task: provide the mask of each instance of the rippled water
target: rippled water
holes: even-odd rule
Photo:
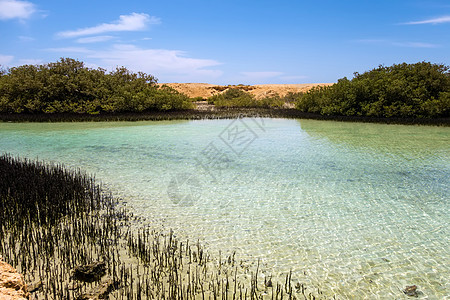
[[[244,259],[262,260],[267,274],[279,275],[293,270],[299,280],[320,288],[328,294],[351,298],[403,298],[402,289],[407,285],[417,284],[423,298],[442,299],[450,295],[450,232],[449,228],[450,128],[348,123],[307,120],[259,119],[196,121],[91,123],[0,124],[0,151],[27,157],[59,162],[91,172],[117,194],[124,198],[136,213],[146,217],[152,225],[173,229],[179,236],[202,241],[213,252],[231,253],[234,249]]]

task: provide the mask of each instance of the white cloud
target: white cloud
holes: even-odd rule
[[[407,47],[410,48],[437,48],[441,46],[437,44],[428,43],[424,42],[416,42],[404,41],[406,42],[393,41],[382,39],[360,39],[362,40],[358,40],[355,42],[366,44],[378,45],[383,46]]]
[[[20,59],[18,65],[39,65],[43,63],[44,62],[40,59]]]
[[[237,79],[246,83],[253,84],[260,84],[281,83],[296,83],[309,77],[302,75],[291,75],[276,71],[257,71],[255,72],[239,72],[242,77],[238,77]]]
[[[281,76],[280,79],[287,81],[292,81],[303,80],[308,78],[308,76],[302,75],[293,75],[291,76]]]
[[[370,44],[377,44],[388,43],[388,41],[384,39],[360,39],[355,41],[359,43]]]
[[[23,20],[30,18],[32,14],[36,12],[36,9],[34,4],[30,2],[26,1],[10,0],[0,0],[0,20],[19,19]]]
[[[110,40],[114,38],[113,36],[94,36],[90,37],[80,38],[75,41],[78,43],[91,43],[104,42]]]
[[[222,71],[215,69],[207,69],[222,64],[217,61],[209,59],[188,58],[185,52],[177,50],[155,49],[145,49],[139,48],[133,45],[115,45],[114,48],[101,51],[95,51],[87,57],[98,59],[98,64],[110,69],[120,66],[124,66],[134,71],[142,71],[154,75],[159,78],[170,78],[171,81],[178,80],[195,80],[198,78],[216,78],[222,75]]]
[[[411,25],[430,24],[435,24],[450,23],[450,16],[443,16],[441,17],[430,19],[419,21],[415,21],[404,23],[402,24],[407,25]]]
[[[18,37],[20,41],[26,42],[30,42],[36,40],[32,37],[26,36],[20,36]]]
[[[46,51],[55,52],[63,54],[67,54],[82,53],[89,54],[87,53],[92,53],[92,51],[86,48],[80,47],[63,47],[59,48],[49,48],[45,49]]]
[[[436,44],[435,44],[419,42],[393,42],[392,45],[401,47],[418,48],[436,48],[440,46]]]
[[[10,63],[14,58],[14,56],[8,55],[4,55],[0,54],[0,65],[6,65]]]
[[[223,71],[211,68],[222,64],[215,60],[188,57],[185,52],[177,50],[139,48],[133,45],[125,44],[121,44],[99,50],[80,47],[50,48],[45,50],[53,52],[57,52],[59,56],[66,57],[71,57],[76,56],[81,60],[85,61],[86,65],[92,67],[101,67],[110,70],[123,66],[132,71],[136,72],[141,71],[155,76],[163,82],[172,82],[195,81],[221,77]]]
[[[238,73],[241,76],[237,76],[233,79],[240,83],[247,84],[265,84],[275,82],[279,82],[280,80],[280,76],[285,74],[283,72],[273,71],[246,71]]]
[[[90,35],[94,35],[99,34],[110,32],[133,31],[137,31],[144,30],[148,25],[155,24],[160,24],[160,19],[149,15],[144,13],[133,13],[129,15],[121,15],[118,20],[112,23],[104,23],[93,27],[89,27],[75,30],[71,31],[66,31],[58,33],[58,36],[68,38],[72,38]]]
[[[267,71],[263,71],[261,72],[242,72],[240,73],[246,77],[248,77],[254,79],[263,79],[277,77],[283,74],[282,72]]]

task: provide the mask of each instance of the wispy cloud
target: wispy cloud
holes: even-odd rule
[[[1,66],[6,66],[11,67],[25,65],[34,65],[41,64],[43,61],[40,59],[19,59],[11,55],[1,55],[0,53],[0,68],[1,70]]]
[[[308,76],[302,75],[293,75],[291,76],[281,76],[280,79],[287,81],[292,81],[303,80],[308,78]]]
[[[8,55],[4,55],[0,54],[0,65],[8,65],[14,58],[14,56]]]
[[[102,64],[109,68],[122,65],[135,71],[143,71],[161,77],[193,78],[193,80],[197,77],[203,77],[207,76],[216,78],[222,74],[220,70],[208,68],[220,65],[219,61],[208,59],[189,58],[185,52],[177,50],[155,49],[144,49],[131,45],[115,45],[112,49],[108,49],[104,51],[97,51],[88,56],[94,58],[101,60]]]
[[[358,39],[360,40],[356,40],[356,42],[366,44],[382,44],[391,43],[387,40],[383,39]]]
[[[283,74],[282,72],[270,71],[261,71],[259,72],[242,72],[240,73],[246,77],[248,77],[254,79],[265,79],[270,78],[277,77]]]
[[[18,37],[20,41],[25,42],[31,42],[35,40],[35,38],[27,36],[20,36]]]
[[[91,36],[93,37],[88,37],[80,38],[75,41],[78,43],[95,43],[108,41],[114,38],[113,36]]]
[[[96,50],[83,47],[50,48],[45,50],[55,52],[60,55],[69,57],[75,55],[84,60],[87,65],[98,66],[111,70],[118,66],[124,66],[133,71],[142,71],[154,75],[161,80],[167,82],[204,80],[204,78],[217,78],[221,76],[223,72],[215,67],[222,64],[215,60],[189,57],[186,52],[177,50],[157,49],[140,48],[134,45],[128,44],[118,44],[110,47],[106,47],[100,50]]]
[[[36,8],[34,4],[30,2],[26,1],[10,0],[0,0],[0,20],[4,20],[17,19],[24,20],[29,18],[36,12]]]
[[[237,79],[250,84],[256,84],[277,83],[297,83],[302,80],[309,78],[307,76],[286,74],[287,73],[276,71],[255,71],[253,72],[240,72],[241,77],[237,77]]]
[[[356,41],[356,42],[364,44],[378,45],[385,46],[405,47],[410,48],[437,48],[441,46],[437,44],[428,43],[424,42],[418,42],[404,41],[404,42],[388,40],[384,39],[361,39]]]
[[[69,54],[82,53],[89,54],[87,53],[92,53],[92,51],[86,48],[82,47],[62,47],[58,48],[48,48],[44,50],[52,52],[63,53],[64,55],[62,56]]]
[[[251,84],[264,84],[274,82],[279,82],[280,80],[280,76],[285,75],[285,73],[277,71],[241,71],[238,76],[235,76],[234,80],[236,80],[240,82],[238,83]]]
[[[71,31],[64,31],[57,34],[58,36],[66,38],[72,38],[84,36],[91,35],[101,34],[109,32],[137,31],[144,30],[149,25],[156,24],[160,24],[160,19],[149,15],[144,13],[133,13],[128,15],[121,15],[117,21],[110,23],[104,23],[96,26],[83,28]]]
[[[419,42],[393,42],[392,45],[401,47],[416,48],[437,48],[440,46],[436,44],[435,44]]]
[[[18,65],[38,65],[43,63],[44,62],[40,59],[20,59]]]
[[[435,18],[419,21],[414,21],[403,23],[401,24],[406,25],[411,25],[430,24],[435,24],[450,23],[450,16],[444,16],[436,18]]]

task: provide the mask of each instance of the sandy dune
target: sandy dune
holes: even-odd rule
[[[281,96],[284,96],[290,92],[305,92],[316,86],[324,86],[331,85],[331,83],[298,84],[278,84],[248,85],[228,86],[216,85],[204,83],[167,83],[167,85],[187,95],[192,98],[199,97],[204,99],[224,91],[230,87],[240,88],[245,90],[254,95],[258,99],[277,94]]]

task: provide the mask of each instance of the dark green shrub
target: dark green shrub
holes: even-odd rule
[[[297,102],[299,98],[301,98],[303,96],[304,92],[299,92],[293,93],[295,92],[290,92],[283,97],[283,101],[286,103],[292,104]]]
[[[238,87],[228,88],[225,92],[213,96],[208,99],[208,103],[213,104],[218,107],[225,107],[232,108],[230,107],[260,108],[279,108],[283,107],[285,103],[283,99],[277,95],[269,96],[261,99],[257,99],[251,94],[247,92],[243,89]]]
[[[139,112],[147,110],[170,110],[185,109],[194,107],[187,96],[167,87],[158,88],[156,84],[156,77],[140,72],[134,73],[121,66],[108,74],[104,69],[92,69],[85,67],[83,62],[67,58],[62,58],[57,62],[39,66],[27,65],[12,68],[3,72],[0,77],[0,112],[15,113],[77,113],[98,114],[104,112]]]
[[[204,98],[199,96],[200,97],[195,97],[188,99],[192,102],[203,101],[206,100]]]
[[[450,90],[449,66],[422,62],[414,64],[401,64],[388,67],[381,66],[363,74],[355,73],[352,81],[345,78],[341,79],[334,85],[327,87],[316,87],[297,99],[296,108],[305,112],[318,113],[324,115],[363,116],[384,117],[417,118],[426,117],[449,117],[450,107],[448,97]]]
[[[252,95],[238,88],[229,88],[222,93],[213,96],[208,99],[208,103],[213,104],[218,107],[253,107],[256,105],[256,101]]]

